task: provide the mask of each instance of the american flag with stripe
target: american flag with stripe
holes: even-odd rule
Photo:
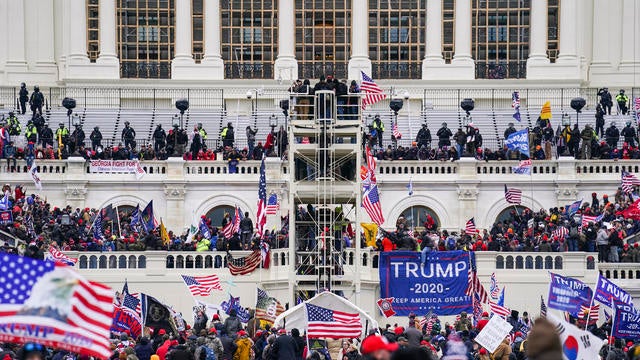
[[[635,175],[625,171],[622,171],[621,188],[624,192],[628,194],[633,193],[633,190],[634,186],[639,186],[640,184],[640,179],[638,179]]]
[[[472,308],[473,306],[473,314],[474,324],[477,325],[479,320],[482,318],[482,314],[484,311],[481,302],[477,293],[473,296]]]
[[[181,275],[184,282],[193,296],[209,296],[212,290],[222,290],[219,279],[217,275],[195,276]]]
[[[260,238],[262,238],[267,219],[266,218],[266,204],[267,200],[266,191],[265,159],[264,155],[261,162],[259,182],[258,197],[257,211],[256,220],[256,226],[257,232]]]
[[[362,333],[362,327],[360,313],[349,313],[325,308],[307,303],[306,305],[307,319],[307,336],[310,338],[330,338],[334,339],[351,338],[358,338]]]
[[[589,323],[596,322],[599,320],[599,313],[600,305],[596,304],[592,306],[591,307],[582,305],[580,309],[580,317],[584,319],[589,318]]]
[[[563,226],[559,226],[552,232],[552,236],[558,238],[560,241],[560,239],[564,239],[569,234],[569,230],[565,227]]]
[[[495,273],[492,273],[490,279],[490,290],[491,298],[495,300],[497,300],[499,296],[500,292],[500,289],[498,285],[497,280]]]
[[[384,216],[382,212],[378,190],[377,185],[373,184],[366,188],[365,186],[362,201],[362,206],[365,210],[373,222],[380,226],[384,223]]]
[[[231,254],[228,255],[228,269],[232,275],[243,275],[248,274],[252,272],[260,266],[262,259],[261,250],[255,250],[247,256],[238,258],[233,258]]]
[[[238,206],[236,206],[233,220],[233,233],[239,233],[240,227],[240,222],[242,221],[243,217],[243,216],[242,212]]]
[[[361,92],[365,94],[362,100],[362,109],[364,110],[368,106],[376,103],[386,98],[387,96],[382,90],[374,81],[374,80],[367,75],[361,70],[362,81],[361,88]]]
[[[634,101],[634,106],[636,114],[636,120],[639,124],[640,122],[640,97],[636,97]]]
[[[267,203],[266,212],[267,215],[276,215],[280,208],[280,203],[277,194],[273,193],[269,196]]]
[[[489,302],[489,295],[481,283],[477,275],[477,269],[475,264],[475,260],[469,259],[468,281],[468,285],[464,293],[469,296],[474,296],[476,293],[480,302],[485,303]]]
[[[397,140],[402,138],[402,134],[400,132],[398,128],[398,124],[397,121],[394,121],[392,127],[392,133],[393,137]]]
[[[266,291],[260,288],[257,288],[257,302],[256,306],[255,315],[256,319],[267,320],[265,321],[274,322],[276,317],[285,311],[285,309],[281,303],[274,297],[270,297]]]
[[[72,258],[66,255],[62,252],[54,247],[55,246],[50,246],[46,255],[45,258],[47,260],[53,261],[60,264],[66,265],[73,266],[77,263],[78,259],[76,258]]]
[[[521,204],[522,200],[522,192],[520,189],[514,188],[508,188],[505,184],[504,186],[505,200],[510,204]]]
[[[105,359],[111,356],[109,337],[114,308],[113,303],[114,293],[110,288],[100,283],[86,280],[70,267],[51,262],[5,254],[0,257],[0,295],[0,324],[13,331],[3,333],[2,341],[21,343],[33,342],[81,354]]]
[[[540,317],[546,318],[547,314],[547,307],[543,298],[541,294],[540,299]]]
[[[507,308],[491,301],[489,301],[489,306],[492,313],[497,315],[503,318],[505,318],[510,315],[511,311]]]
[[[471,235],[476,233],[477,231],[474,218],[470,218],[466,223],[465,228],[465,233]]]
[[[601,215],[597,216],[587,215],[583,215],[582,218],[582,227],[587,227],[590,222],[593,222],[594,224],[600,222],[603,218],[605,216]]]
[[[432,319],[433,315],[433,311],[431,309],[419,322],[419,328],[420,330],[424,329],[428,322]]]

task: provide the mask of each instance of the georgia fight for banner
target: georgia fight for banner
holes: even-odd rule
[[[380,298],[394,298],[393,309],[397,316],[407,316],[412,312],[419,315],[431,311],[438,315],[456,315],[463,311],[472,312],[472,299],[464,293],[468,284],[468,276],[470,261],[475,261],[474,254],[465,251],[431,252],[425,264],[421,264],[420,253],[400,251],[381,253],[379,270],[381,293]]]

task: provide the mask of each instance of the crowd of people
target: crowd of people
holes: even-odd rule
[[[556,326],[543,317],[533,320],[525,311],[521,317],[515,309],[506,319],[512,328],[510,332],[492,353],[473,340],[489,322],[489,314],[485,311],[478,320],[463,311],[453,323],[443,322],[435,315],[422,319],[411,314],[406,324],[387,325],[383,328],[372,329],[360,339],[307,339],[303,329],[272,328],[267,322],[263,327],[252,311],[250,320],[244,326],[237,316],[235,310],[231,310],[223,322],[219,314],[213,314],[211,321],[204,312],[199,312],[192,327],[187,325],[185,330],[176,334],[161,328],[155,331],[147,328],[143,334],[134,339],[128,332],[112,333],[111,346],[112,353],[111,360],[301,360],[388,360],[392,359],[411,360],[439,359],[452,360],[464,359],[483,360],[563,360],[563,346],[556,332]],[[583,318],[570,317],[571,323],[609,342],[600,349],[599,358],[609,360],[640,360],[640,343],[618,338],[608,338],[612,324],[610,319],[598,326],[596,322]],[[38,344],[18,345],[7,343],[0,345],[0,354],[3,360],[72,360],[89,359],[66,351],[50,349]]]

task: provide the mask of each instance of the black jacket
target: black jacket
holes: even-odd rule
[[[289,360],[296,359],[296,355],[298,351],[298,344],[292,336],[288,335],[282,335],[277,337],[273,345],[273,358],[277,360]]]

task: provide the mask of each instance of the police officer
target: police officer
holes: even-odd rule
[[[421,148],[422,146],[429,147],[431,143],[432,139],[431,133],[429,129],[428,128],[426,123],[423,123],[421,128],[418,133],[416,139],[416,141],[418,148]]]
[[[98,126],[96,126],[90,135],[90,139],[92,143],[92,149],[95,151],[100,147],[102,146],[101,141],[103,138]]]
[[[25,134],[25,135],[27,142],[36,143],[37,143],[37,139],[38,135],[37,129],[34,124],[32,120],[29,120],[26,127]]]
[[[20,135],[21,131],[20,121],[18,119],[13,111],[11,111],[7,120],[7,122],[9,125],[9,133],[11,136],[15,136]]]
[[[233,147],[234,139],[234,131],[233,126],[231,122],[228,122],[227,127],[223,128],[220,134],[220,136],[223,142],[223,146],[226,147]]]
[[[376,131],[376,134],[378,145],[380,147],[384,146],[382,144],[383,134],[385,130],[384,125],[379,115],[376,115],[374,119],[372,124],[372,128]]]
[[[63,148],[67,146],[69,142],[69,129],[64,126],[63,122],[59,123],[59,128],[56,130],[55,135],[55,140],[59,143],[57,144],[61,144]]]
[[[605,121],[604,117],[605,113],[603,108],[601,104],[598,104],[596,108],[595,116],[596,122],[595,121],[596,125],[595,131],[596,129],[596,134],[601,137],[604,135],[604,129]]]
[[[442,122],[442,127],[438,130],[437,135],[439,139],[438,147],[441,148],[445,146],[450,147],[451,143],[450,139],[453,134],[452,133],[450,129],[448,129],[447,124],[446,122]]]
[[[518,132],[517,131],[514,126],[514,123],[510,122],[509,124],[508,122],[508,127],[504,132],[504,139],[506,139],[512,134],[516,132]]]
[[[53,137],[54,137],[52,129],[45,123],[43,126],[42,130],[40,133],[40,141],[43,147],[43,148],[47,148],[49,146],[53,147]]]
[[[28,93],[29,95],[25,82],[21,83],[21,87],[19,93],[19,98],[21,114],[24,115],[26,112],[26,104],[29,100]]]
[[[612,122],[610,126],[606,131],[605,133],[606,141],[609,146],[612,150],[617,148],[617,144],[619,140],[620,136],[620,132],[617,128],[615,122]]]
[[[32,118],[35,118],[36,114],[42,114],[42,107],[44,103],[44,95],[41,93],[38,85],[37,85],[35,86],[34,87],[34,91],[31,95],[30,101],[29,101],[31,108],[33,112]]]
[[[635,147],[635,143],[637,139],[637,134],[635,128],[631,126],[631,121],[627,121],[626,126],[622,129],[621,134],[624,138],[624,140],[629,146],[634,147]]]
[[[629,100],[628,96],[625,94],[625,90],[621,89],[619,93],[616,97],[616,101],[620,110],[624,116],[625,115],[627,114],[628,110],[627,104]]]
[[[33,123],[36,128],[36,129],[38,132],[38,134],[40,134],[43,128],[45,123],[45,119],[40,115],[39,114],[33,119]]]
[[[73,141],[69,144],[69,152],[72,153],[76,151],[76,149],[80,148],[81,144],[83,147],[86,136],[84,131],[83,130],[81,125],[76,125],[71,137]]]
[[[597,95],[600,96],[600,103],[605,111],[609,115],[611,115],[612,99],[611,93],[609,91],[607,87],[599,89]]]
[[[121,139],[124,143],[125,147],[130,148],[131,150],[135,149],[136,145],[135,140],[136,134],[135,130],[131,127],[130,126],[130,122],[126,121],[124,129],[122,130]]]
[[[153,134],[154,144],[154,152],[157,154],[162,149],[166,146],[166,141],[167,137],[165,132],[161,124],[158,124]]]

